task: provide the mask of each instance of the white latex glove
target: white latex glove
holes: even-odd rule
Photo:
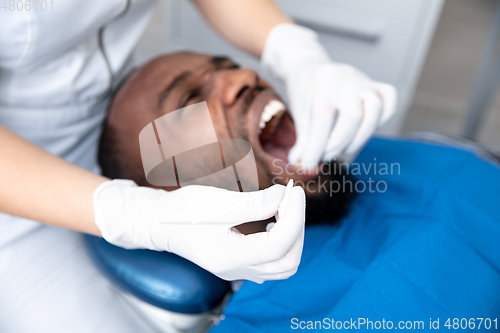
[[[94,193],[94,207],[95,221],[103,236],[108,242],[124,248],[144,248],[175,253],[195,263],[223,279],[228,280],[245,279],[260,283],[267,280],[288,278],[296,272],[301,257],[303,240],[303,231],[305,220],[305,194],[301,187],[294,187],[287,190],[288,204],[285,212],[270,231],[247,235],[240,234],[233,226],[246,222],[266,219],[275,215],[284,196],[285,186],[275,185],[265,190],[245,193],[235,192],[208,186],[189,186],[170,192],[137,186],[133,181],[123,180],[113,180],[101,184]]]
[[[312,30],[293,24],[280,24],[273,28],[268,37],[261,59],[262,66],[285,82],[290,105],[290,111],[294,121],[297,133],[297,141],[288,156],[290,164],[299,162],[307,169],[313,168],[320,160],[328,161],[343,153],[352,154],[359,150],[379,126],[387,122],[394,114],[396,102],[396,91],[393,86],[374,81],[361,72],[351,66],[332,62],[326,51],[318,41],[317,34]]]

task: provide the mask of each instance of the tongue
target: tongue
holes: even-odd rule
[[[289,114],[285,112],[285,114],[282,118],[272,139],[275,145],[290,149],[295,143],[296,139],[295,127],[291,118]]]

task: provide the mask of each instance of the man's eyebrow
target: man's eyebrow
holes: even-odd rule
[[[232,66],[230,67],[238,68],[236,67],[240,67],[229,58],[224,56],[214,56],[210,58],[209,63],[213,66],[215,70],[219,70],[225,67],[226,67],[227,64],[231,64]]]
[[[188,71],[184,71],[174,78],[170,84],[160,93],[158,105],[161,106],[167,98],[173,89],[184,81],[188,79],[192,74],[192,72]]]

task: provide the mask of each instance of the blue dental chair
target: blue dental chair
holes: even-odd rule
[[[213,324],[217,323],[224,301],[228,296],[231,290],[230,283],[219,278],[189,261],[172,253],[143,250],[126,250],[108,243],[104,239],[88,235],[84,235],[85,243],[91,258],[102,273],[114,284],[130,306],[137,312],[153,327],[161,332],[200,332],[207,331]]]

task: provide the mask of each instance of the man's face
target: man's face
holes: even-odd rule
[[[121,140],[135,165],[141,160],[137,137],[142,128],[152,121],[168,113],[192,104],[206,100],[218,140],[225,139],[242,139],[251,143],[256,160],[260,189],[266,188],[276,183],[285,184],[290,177],[304,184],[317,176],[317,171],[307,171],[288,164],[287,160],[288,152],[295,142],[296,136],[294,124],[284,105],[277,102],[281,100],[268,83],[261,79],[255,71],[240,67],[229,59],[193,53],[183,52],[160,57],[139,68],[126,82],[114,99],[107,122],[130,140]]]

